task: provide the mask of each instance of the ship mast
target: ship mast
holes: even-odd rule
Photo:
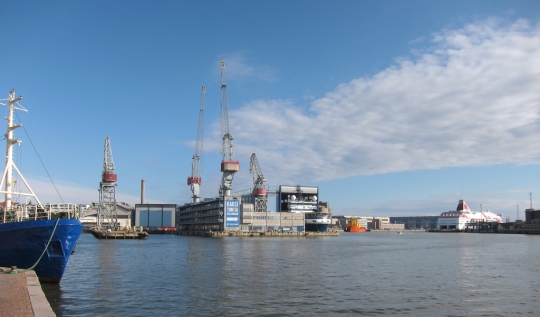
[[[21,143],[21,140],[15,139],[13,135],[14,130],[22,126],[22,124],[15,125],[13,118],[14,110],[20,110],[28,113],[28,110],[18,103],[22,98],[22,96],[16,97],[16,93],[15,89],[12,89],[9,94],[8,99],[8,104],[2,104],[2,106],[8,106],[7,129],[7,133],[5,134],[6,142],[6,164],[0,185],[0,188],[5,188],[5,190],[0,192],[5,194],[5,198],[4,213],[12,208],[13,201],[12,203],[13,194],[28,196],[33,197],[41,207],[41,203],[26,181],[13,161],[13,145]],[[13,185],[14,182],[13,177],[13,170],[15,170],[29,191],[31,193],[14,192]]]

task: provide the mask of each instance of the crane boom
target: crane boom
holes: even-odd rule
[[[226,89],[226,77],[225,62],[221,60],[221,128],[223,140],[222,146],[223,162],[234,161],[233,142],[233,138],[230,133],[228,115],[228,101]]]
[[[250,174],[251,172],[253,178],[254,190],[253,194],[256,195],[262,195],[266,194],[266,190],[264,188],[264,184],[266,181],[263,174],[259,164],[255,153],[254,152],[251,156],[250,163]],[[261,192],[264,191],[264,193]]]
[[[250,173],[252,174],[254,186],[252,194],[254,203],[254,212],[267,212],[267,206],[268,204],[267,199],[267,195],[266,197],[267,192],[264,186],[266,181],[259,164],[255,153],[252,153],[250,161]]]
[[[195,152],[192,159],[192,170],[191,177],[188,177],[187,184],[191,186],[192,193],[193,203],[200,202],[200,185],[202,184],[201,169],[201,161],[203,146],[204,124],[204,113],[205,99],[206,89],[203,85],[201,92],[201,97],[199,117],[196,139]]]
[[[112,151],[110,145],[110,140],[108,136],[107,136],[105,141],[104,154],[104,159],[103,172],[102,170],[103,177],[108,174],[114,174],[114,163],[112,155]]]
[[[221,163],[222,179],[220,189],[220,196],[229,196],[232,188],[232,183],[234,175],[239,170],[240,166],[238,161],[234,161],[233,138],[229,128],[228,111],[228,105],[226,87],[225,62],[221,60],[221,117],[222,141],[222,150],[223,158]]]

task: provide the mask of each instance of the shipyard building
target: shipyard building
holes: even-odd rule
[[[331,218],[331,210],[328,203],[318,201],[318,187],[296,186],[275,186],[267,189],[265,195],[254,195],[251,189],[228,196],[206,199],[202,201],[187,204],[177,207],[176,214],[176,228],[178,232],[203,231],[278,231],[289,232],[316,231],[325,232]]]

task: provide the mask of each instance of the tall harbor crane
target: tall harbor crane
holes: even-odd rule
[[[219,192],[220,196],[230,196],[234,174],[240,169],[240,165],[238,161],[234,161],[233,140],[232,134],[230,133],[228,115],[228,104],[226,90],[225,62],[221,60],[221,126],[223,143],[222,144],[222,152],[223,158],[221,163],[222,179]]]
[[[252,174],[254,187],[252,194],[254,198],[254,212],[267,212],[267,203],[266,190],[264,184],[266,181],[263,174],[259,164],[255,153],[252,153],[250,161],[250,173]]]
[[[116,202],[115,191],[117,178],[117,174],[114,173],[114,163],[108,135],[105,140],[104,155],[104,161],[102,175],[102,181],[100,182],[99,195],[99,201],[97,222],[97,226],[101,227],[104,222],[108,222],[111,227],[116,227],[118,222]]]
[[[187,184],[191,186],[192,195],[192,202],[196,203],[200,201],[200,185],[202,184],[201,169],[201,158],[203,146],[204,122],[204,112],[205,100],[206,88],[203,86],[202,88],[201,97],[199,117],[197,133],[196,138],[195,153],[192,159],[192,171],[191,175],[187,180]]]

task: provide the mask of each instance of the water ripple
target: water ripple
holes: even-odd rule
[[[534,278],[540,270],[537,266],[540,259],[540,236],[481,234],[443,234],[418,232],[400,235],[385,233],[344,234],[336,238],[279,238],[271,239],[231,238],[215,239],[166,235],[151,235],[147,241],[98,240],[89,235],[83,235],[78,243],[76,255],[72,256],[61,285],[42,285],[47,297],[58,316],[136,316],[160,315],[183,316],[365,316],[503,316],[516,315],[533,316],[538,307],[540,283]]]

